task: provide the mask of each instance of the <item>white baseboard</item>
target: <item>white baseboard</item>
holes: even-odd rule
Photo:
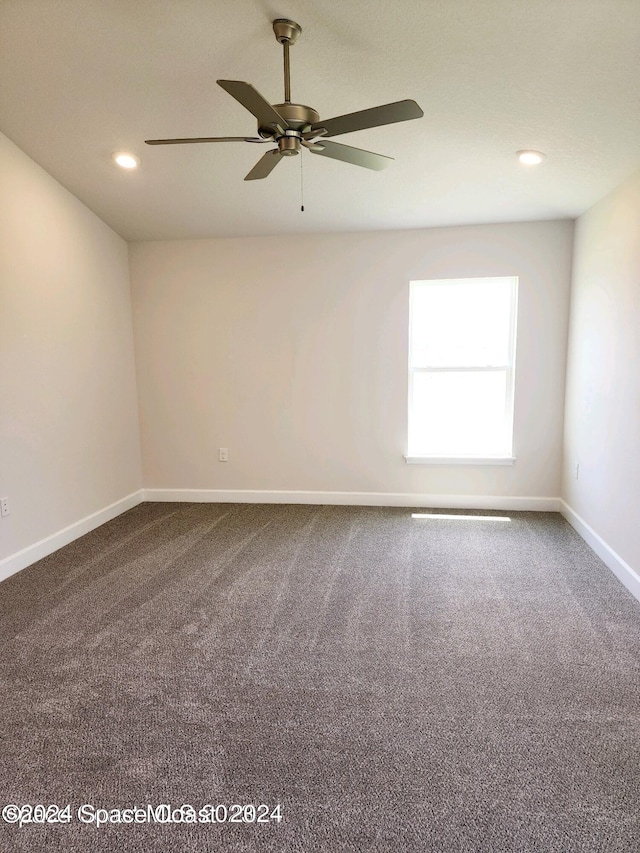
[[[23,569],[98,527],[137,505],[143,501],[143,491],[139,490],[112,504],[96,512],[91,514],[45,538],[0,561],[0,581]]]
[[[458,495],[395,493],[262,490],[153,489],[144,489],[144,501],[174,502],[270,503],[371,506],[394,506],[475,509],[483,509],[557,512],[559,508],[559,498],[533,497]]]
[[[640,576],[594,531],[564,500],[560,500],[560,512],[564,517],[604,563],[617,577],[631,593],[634,597],[640,601]]]
[[[560,508],[560,499],[547,497],[481,496],[398,493],[261,490],[146,489],[135,492],[118,501],[7,557],[0,561],[0,581],[5,579],[139,504],[144,501],[168,502],[306,504],[370,506],[428,507],[437,508],[557,512]]]

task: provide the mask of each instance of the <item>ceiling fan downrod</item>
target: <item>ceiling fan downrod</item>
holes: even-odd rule
[[[277,19],[273,21],[273,28],[278,42],[283,45],[284,63],[284,103],[291,103],[290,74],[290,59],[289,50],[290,46],[294,44],[302,31],[301,27],[296,23],[287,19]]]

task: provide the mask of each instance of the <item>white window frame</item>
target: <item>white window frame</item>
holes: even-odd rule
[[[458,279],[415,280],[410,282],[409,306],[410,330],[408,359],[409,363],[408,400],[408,434],[410,434],[411,426],[414,376],[418,373],[453,372],[504,372],[506,381],[505,408],[505,417],[506,427],[509,438],[509,447],[505,448],[505,455],[495,456],[457,455],[440,455],[436,454],[422,455],[405,455],[405,461],[410,464],[463,464],[486,465],[513,465],[515,461],[513,454],[513,427],[515,392],[515,369],[518,297],[519,283],[517,276],[492,276]],[[452,285],[495,280],[510,280],[512,289],[509,337],[509,358],[506,363],[486,365],[425,366],[415,367],[411,362],[412,357],[411,322],[414,295],[418,287],[433,284],[441,285],[445,284]]]

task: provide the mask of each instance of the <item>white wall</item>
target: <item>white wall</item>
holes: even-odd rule
[[[115,513],[142,487],[137,402],[144,453],[144,485],[151,489],[273,490],[424,495],[555,497],[561,488],[571,519],[615,570],[630,587],[628,568],[640,575],[637,511],[640,495],[640,172],[579,219],[575,236],[564,437],[564,465],[561,444],[573,224],[566,222],[524,223],[405,232],[141,243],[128,245],[0,133],[0,497],[10,497],[11,515],[0,520],[0,571],[18,553],[70,526],[79,535],[79,522],[115,504]],[[408,280],[414,279],[516,274],[520,280],[514,467],[406,466],[405,461]],[[139,394],[136,390],[129,278],[131,272],[134,295]],[[230,463],[217,463],[218,446],[230,447]]]
[[[566,344],[573,224],[563,221],[356,234],[141,243],[130,246],[144,479],[147,489],[297,490],[423,494],[555,497],[559,496]],[[410,279],[510,275],[520,276],[515,422],[515,467],[411,466],[404,462],[406,447],[408,288]],[[230,462],[217,462],[217,447],[229,447]]]
[[[0,497],[10,497],[11,515],[0,519],[0,560],[23,550],[140,489],[141,479],[127,244],[0,133]]]
[[[598,203],[578,220],[576,229],[567,378],[563,496],[569,506],[619,557],[640,575],[640,177],[639,173]],[[575,464],[580,464],[579,479],[575,479]]]

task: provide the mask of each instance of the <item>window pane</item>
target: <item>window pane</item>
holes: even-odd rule
[[[511,445],[505,409],[507,370],[486,372],[421,372],[413,374],[413,391],[410,412],[409,455],[511,455]]]
[[[434,282],[413,282],[411,294],[411,349],[410,362],[413,367],[507,365],[509,361],[511,306],[514,279],[509,278]]]

